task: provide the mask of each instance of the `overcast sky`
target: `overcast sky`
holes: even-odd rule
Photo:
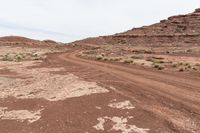
[[[125,31],[133,28],[142,26],[152,24],[173,15],[189,13],[194,11],[194,9],[200,7],[200,0],[0,0],[0,36],[11,35],[16,35],[28,37],[36,39],[52,39],[57,41],[68,42],[89,37],[95,36],[112,34]]]

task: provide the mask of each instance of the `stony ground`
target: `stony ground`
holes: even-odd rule
[[[195,12],[187,15],[175,16],[154,25],[131,30],[127,32],[111,36],[95,38],[78,41],[66,46],[59,46],[52,40],[40,41],[19,37],[8,37],[0,38],[0,132],[5,133],[112,133],[200,133],[200,62],[199,26],[200,10],[196,10]]]

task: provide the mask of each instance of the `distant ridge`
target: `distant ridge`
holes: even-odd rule
[[[41,41],[28,38],[19,36],[6,36],[4,37],[0,37],[0,45],[17,45],[32,46],[53,46],[58,44],[58,43],[52,40],[47,40]]]
[[[144,26],[139,28],[135,28],[122,33],[118,33],[114,35],[108,36],[103,36],[94,38],[90,38],[79,41],[73,42],[75,43],[79,43],[83,44],[87,43],[92,44],[99,44],[97,45],[104,44],[120,44],[137,45],[141,45],[148,46],[152,44],[165,45],[187,45],[187,46],[194,45],[200,45],[200,8],[198,8],[192,13],[191,13],[184,15],[179,15],[170,17],[166,20],[162,20],[158,23],[148,26]]]

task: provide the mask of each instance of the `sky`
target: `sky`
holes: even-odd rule
[[[139,27],[149,25],[158,22],[163,19],[165,19],[173,15],[184,14],[192,12],[197,8],[200,8],[200,0],[0,0],[0,36],[5,36],[14,35],[27,37],[40,40],[49,39],[61,42],[69,42],[86,38],[104,35],[109,35],[125,31],[131,29],[135,27]]]

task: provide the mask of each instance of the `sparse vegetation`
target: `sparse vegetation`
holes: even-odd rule
[[[9,54],[5,54],[7,55],[3,55],[2,58],[3,61],[13,61],[13,58],[10,57]]]
[[[196,63],[195,66],[200,67],[200,63]]]
[[[99,55],[97,56],[96,57],[97,60],[102,60],[103,58],[103,56],[101,55]]]
[[[179,71],[179,72],[183,72],[184,70],[184,68],[180,68]]]
[[[4,55],[2,55],[0,59],[3,61],[14,61],[18,62],[26,60],[40,60],[44,58],[44,55],[40,55],[36,53],[8,53]]]
[[[152,50],[148,50],[143,49],[139,50],[132,50],[133,53],[138,54],[152,54],[153,53]]]
[[[152,61],[154,62],[153,63],[161,64],[165,63],[165,62],[161,60],[156,59]]]
[[[129,59],[125,59],[123,62],[123,63],[128,64],[134,63],[133,62],[133,60]]]
[[[195,66],[197,65],[191,65],[190,63],[186,63],[180,62],[179,63],[173,64],[172,67],[177,68],[178,68],[179,71],[182,72],[186,70],[195,70],[196,72],[197,68]]]
[[[157,68],[159,70],[163,70],[164,68],[165,67],[158,64],[154,64],[154,68]]]
[[[131,58],[134,59],[140,59],[145,58],[141,55],[132,55]]]

